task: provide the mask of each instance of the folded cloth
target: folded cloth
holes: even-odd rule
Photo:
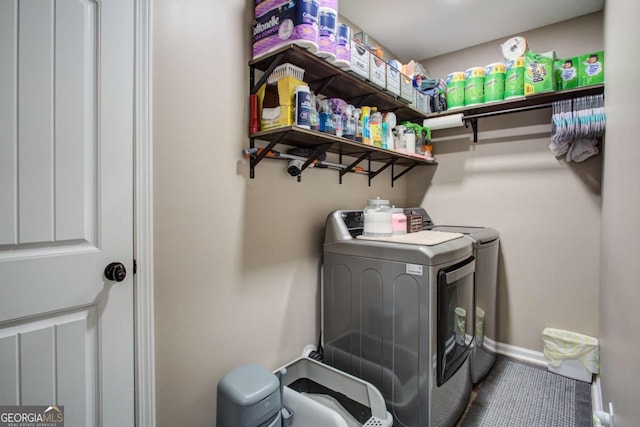
[[[574,141],[568,151],[566,159],[568,161],[581,162],[585,160],[594,155],[598,155],[599,151],[596,145],[598,143],[597,139],[585,139],[581,138]]]

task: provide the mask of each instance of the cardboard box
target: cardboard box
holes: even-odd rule
[[[579,56],[578,61],[579,86],[586,86],[604,83],[604,70],[605,66],[604,55],[604,51],[599,51]]]
[[[258,98],[258,105],[259,109],[261,130],[268,130],[273,128],[290,126],[294,124],[294,97],[296,85],[307,85],[302,81],[290,76],[281,77],[275,84],[264,83],[257,92]]]
[[[367,79],[369,78],[370,54],[366,47],[358,43],[355,40],[351,40],[351,71],[360,77]]]
[[[383,89],[386,87],[386,69],[387,65],[385,61],[373,54],[370,54],[369,73],[369,79],[371,83],[380,88]]]
[[[555,62],[558,64],[558,71],[555,77],[559,79],[555,86],[561,90],[572,89],[578,87],[579,83],[579,57],[573,57]]]

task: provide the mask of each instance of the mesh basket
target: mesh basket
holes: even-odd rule
[[[287,76],[291,76],[299,80],[303,81],[304,73],[305,70],[299,67],[293,65],[289,63],[285,63],[276,67],[267,80],[269,84],[273,84],[283,77]]]

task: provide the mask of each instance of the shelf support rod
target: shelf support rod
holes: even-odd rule
[[[419,164],[417,163],[413,163],[402,171],[399,174],[394,176],[393,173],[393,167],[392,170],[392,177],[391,186],[393,187],[395,181],[403,176],[413,169]]]
[[[342,164],[343,153],[342,152],[342,146],[340,146],[339,149],[339,163]],[[342,182],[342,177],[343,175],[341,170],[339,173],[339,183],[341,186]]]
[[[255,85],[252,84],[251,90],[251,94],[255,94],[268,78],[276,67],[281,63],[284,57],[284,53],[279,53],[274,59]],[[251,67],[252,73],[255,67]],[[253,74],[250,80],[254,80]]]
[[[506,109],[497,111],[481,113],[469,115],[464,115],[463,120],[468,120],[508,114],[519,112],[529,111],[551,107],[553,103],[542,103],[544,104],[539,104],[520,107]]]
[[[300,172],[297,176],[297,181],[301,183],[301,175],[302,171],[303,171],[315,161],[333,145],[333,143],[328,143],[319,147],[307,160],[300,168]]]

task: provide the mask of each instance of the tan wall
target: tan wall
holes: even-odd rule
[[[369,197],[380,196],[404,206],[406,194],[405,177],[391,189],[389,171],[384,171],[368,188],[366,176],[348,175],[340,186],[336,171],[308,170],[299,184],[285,173],[286,162],[266,161],[258,165],[254,181],[248,178],[248,162],[241,157],[241,148],[248,146],[249,40],[253,1],[240,0],[226,2],[157,0],[154,4],[154,107],[155,286],[157,413],[158,426],[205,425],[215,424],[217,383],[225,372],[244,363],[257,363],[273,370],[298,356],[305,345],[317,342],[319,330],[319,271],[324,220],[331,210],[363,207]]]
[[[542,351],[541,331],[547,326],[598,336],[598,300],[601,156],[594,157],[581,164],[569,163],[555,158],[548,149],[550,133],[550,109],[479,119],[479,143],[473,145],[469,130],[462,128],[435,132],[434,153],[439,164],[436,171],[411,172],[408,199],[410,203],[421,204],[429,211],[436,223],[482,225],[496,228],[501,234],[499,285],[498,341],[536,351]],[[602,14],[597,13],[563,23],[524,33],[532,49],[538,51],[557,50],[560,57],[580,54],[603,48]],[[484,65],[500,59],[498,47],[503,39],[425,61],[433,76],[477,65]]]
[[[607,123],[607,145],[604,161],[602,222],[602,254],[600,294],[601,368],[603,398],[606,410],[610,401],[614,404],[616,427],[637,426],[640,419],[639,393],[637,385],[640,381],[640,368],[638,361],[640,342],[636,339],[640,316],[638,305],[640,298],[639,278],[640,274],[640,227],[638,223],[640,208],[640,192],[637,184],[640,180],[638,132],[637,105],[640,94],[639,86],[628,84],[629,70],[640,70],[640,58],[636,55],[629,55],[631,40],[640,40],[640,28],[636,19],[640,14],[640,3],[634,0],[605,2],[606,105]]]

